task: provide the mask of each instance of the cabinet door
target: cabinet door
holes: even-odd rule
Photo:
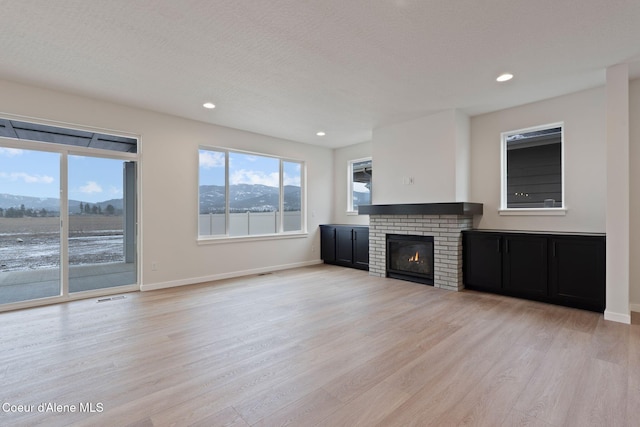
[[[320,226],[321,234],[321,258],[326,262],[335,262],[336,258],[336,228],[331,226],[326,226],[322,225],[324,226]]]
[[[336,261],[347,265],[351,265],[353,261],[353,228],[349,227],[336,227]]]
[[[473,289],[497,291],[501,289],[502,285],[502,238],[499,234],[485,233],[463,233],[463,275],[465,287]]]
[[[526,235],[504,235],[503,277],[503,289],[513,295],[534,298],[548,296],[547,276],[548,272],[547,245],[548,240],[545,236]]]
[[[550,244],[551,256],[550,287],[551,296],[559,302],[563,304],[596,311],[603,312],[605,307],[605,243],[604,238],[596,237],[567,237],[553,237]]]
[[[357,268],[364,269],[368,270],[369,264],[369,232],[368,228],[364,227],[353,228],[354,235],[353,246],[353,262]]]

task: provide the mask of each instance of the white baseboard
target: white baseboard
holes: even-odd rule
[[[638,304],[630,303],[630,311],[636,312],[640,313],[640,304]]]
[[[260,274],[314,265],[321,264],[323,260],[315,260],[311,261],[259,268],[255,269],[232,272],[201,277],[184,279],[171,281],[147,284],[141,284],[140,289],[142,291],[149,291],[196,284],[227,279]]]
[[[606,310],[605,309],[604,315],[604,319],[612,321],[626,324],[630,324],[631,322],[631,318],[630,314],[626,313],[617,313]]]

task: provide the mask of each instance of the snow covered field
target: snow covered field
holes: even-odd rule
[[[57,268],[60,264],[60,243],[59,218],[0,218],[0,272],[19,271],[50,268]],[[107,263],[124,261],[122,220],[122,216],[74,216],[70,217],[69,260],[70,265],[77,265]]]

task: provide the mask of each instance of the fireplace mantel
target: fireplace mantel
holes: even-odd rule
[[[407,204],[391,204],[369,205],[362,205],[358,206],[358,214],[363,215],[456,215],[463,215],[467,216],[478,215],[482,215],[483,211],[483,203],[457,202],[451,202],[449,203],[429,203]]]

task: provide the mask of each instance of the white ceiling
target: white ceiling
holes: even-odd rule
[[[56,89],[301,142],[337,147],[370,140],[374,128],[423,116],[444,109],[459,108],[472,116],[604,84],[606,67],[623,62],[631,63],[633,76],[640,76],[640,0],[53,0],[0,0],[0,78]],[[497,84],[494,78],[504,70],[516,74],[512,82]],[[218,105],[213,111],[201,108],[206,100]],[[324,138],[314,135],[319,129],[328,133]]]

